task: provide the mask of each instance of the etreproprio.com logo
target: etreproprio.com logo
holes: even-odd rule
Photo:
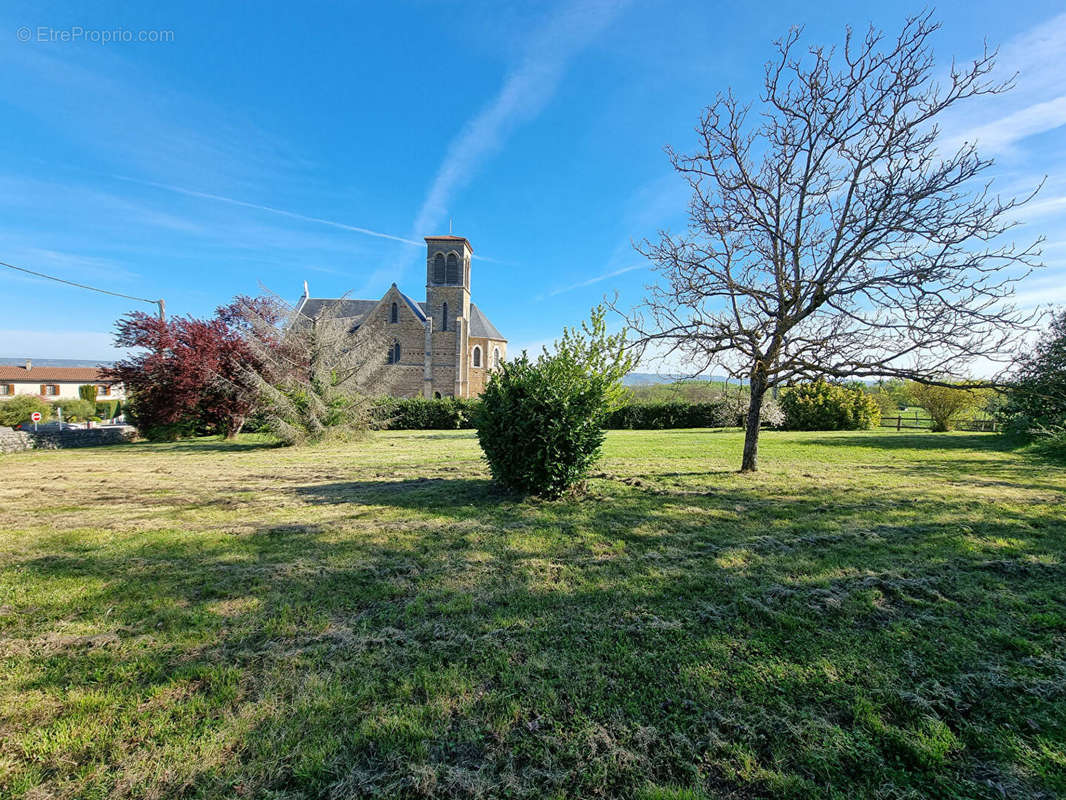
[[[168,43],[174,41],[174,30],[151,30],[145,29],[137,30],[120,27],[114,28],[90,28],[82,26],[59,27],[45,26],[20,26],[16,31],[16,40],[26,43],[73,43],[84,42],[100,44],[123,43]]]

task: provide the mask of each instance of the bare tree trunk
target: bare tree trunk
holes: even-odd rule
[[[767,382],[765,372],[757,367],[752,373],[750,383],[750,397],[748,410],[745,423],[745,438],[741,472],[753,472],[757,470],[758,439],[760,430],[762,402],[765,394]]]

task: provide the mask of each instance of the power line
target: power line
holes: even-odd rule
[[[143,298],[126,294],[103,289],[75,282],[0,261],[0,266],[5,267],[38,277],[43,278],[68,285],[104,294],[146,303],[158,306],[161,319],[165,313],[165,302],[161,299],[155,300]]]

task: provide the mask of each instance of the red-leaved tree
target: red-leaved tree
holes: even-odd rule
[[[219,308],[211,319],[178,316],[165,321],[143,312],[131,312],[118,321],[115,341],[118,347],[141,349],[138,354],[120,361],[108,371],[111,377],[122,381],[131,397],[127,412],[146,438],[171,439],[194,433],[217,433],[230,438],[239,432],[252,408],[252,397],[240,387],[244,367],[256,364],[257,356],[247,344],[235,309],[257,301],[239,297],[233,304]]]

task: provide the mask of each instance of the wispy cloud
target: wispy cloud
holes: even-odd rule
[[[588,0],[573,3],[534,34],[526,45],[524,58],[507,77],[497,95],[477,114],[467,122],[448,148],[443,161],[428,191],[413,226],[415,232],[428,232],[441,224],[454,194],[469,182],[480,163],[500,148],[506,138],[517,126],[536,117],[552,98],[572,58],[592,41],[616,16],[626,4],[626,0]]]
[[[1021,139],[1066,125],[1066,94],[1047,101],[1036,103],[986,124],[975,127],[952,139],[959,142],[963,140],[976,143],[982,154],[1002,153]]]
[[[586,287],[617,276],[633,271],[647,268],[647,264],[636,264],[610,271],[570,285],[559,288],[547,293],[546,297],[552,297],[581,288]],[[537,298],[538,300],[543,299],[543,296]]]
[[[1066,210],[1066,196],[1057,196],[1034,201],[1023,206],[1021,213],[1028,220],[1054,213],[1060,213]]]
[[[273,180],[307,165],[291,146],[260,126],[251,112],[231,104],[223,106],[152,80],[119,48],[96,48],[89,59],[76,48],[13,47],[0,45],[0,70],[11,77],[3,100],[29,117],[37,118],[82,149],[84,155],[164,180],[195,180],[213,185],[247,185],[249,181]]]
[[[324,225],[347,231],[416,246],[424,246],[424,242],[328,219],[306,215],[283,209],[224,196],[151,181],[142,180],[120,175],[111,175],[116,179],[140,185],[197,198],[210,200],[269,213],[300,221]]]
[[[1006,94],[985,98],[981,101],[967,104],[945,121],[945,140],[955,147],[965,141],[976,142],[982,155],[1007,153],[1019,142],[1027,137],[1066,125],[1066,95],[1062,95],[1061,55],[1066,49],[1066,13],[1043,21],[1008,41],[1000,48],[997,64],[998,78],[1003,79],[1016,75],[1016,87]]]
[[[1054,90],[1061,87],[1061,73],[1060,64],[1063,52],[1066,48],[1066,12],[1043,21],[1006,42],[1000,50],[999,63],[1003,69],[1019,72],[1019,90],[1024,92],[1028,90],[1039,91]]]
[[[1058,276],[1058,282],[1045,287],[1031,288],[1031,282],[1025,290],[1017,292],[1012,298],[1013,303],[1024,309],[1034,308],[1039,306],[1058,305],[1066,304],[1066,274]]]
[[[66,279],[124,284],[139,281],[143,276],[126,268],[124,264],[112,259],[37,247],[27,243],[28,237],[12,236],[0,230],[0,248],[3,260],[25,268],[50,273]],[[43,279],[11,271],[3,270],[3,282],[14,281],[40,283]]]

